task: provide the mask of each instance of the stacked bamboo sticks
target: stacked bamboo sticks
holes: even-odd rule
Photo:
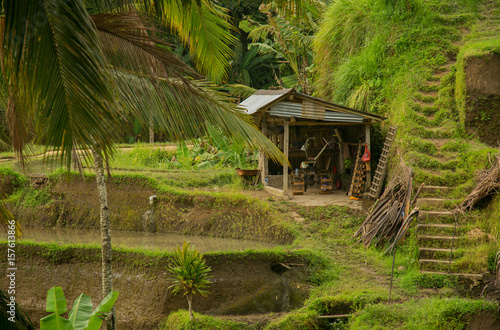
[[[355,234],[353,235],[360,238],[355,244],[362,242],[365,247],[368,247],[376,238],[378,242],[385,241],[392,243],[386,251],[391,253],[397,243],[401,240],[410,226],[412,220],[418,215],[419,209],[415,208],[409,213],[410,207],[416,201],[416,196],[411,200],[412,186],[412,171],[401,159],[395,174],[388,184],[383,194],[377,201],[372,208],[367,218]]]
[[[496,155],[496,162],[490,169],[482,171],[477,174],[476,180],[477,184],[473,191],[469,194],[465,200],[458,206],[458,210],[462,212],[473,209],[479,202],[487,196],[496,192],[500,191],[500,157]]]

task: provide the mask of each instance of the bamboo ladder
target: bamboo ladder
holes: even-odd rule
[[[382,187],[382,184],[386,174],[388,158],[393,140],[397,132],[398,128],[395,126],[391,126],[387,135],[384,145],[377,167],[373,181],[371,187],[370,186],[369,198],[373,199],[377,199],[380,195]]]

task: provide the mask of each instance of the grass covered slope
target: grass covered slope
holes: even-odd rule
[[[392,257],[385,255],[378,249],[373,247],[366,249],[360,246],[352,246],[353,242],[352,235],[362,221],[362,217],[357,213],[345,207],[321,207],[307,208],[284,203],[276,206],[280,210],[294,211],[304,219],[293,225],[299,234],[292,249],[313,249],[324,258],[321,267],[311,267],[309,296],[301,308],[282,314],[268,314],[264,320],[261,316],[228,316],[224,317],[200,316],[194,321],[190,321],[187,312],[172,313],[164,322],[162,329],[289,329],[455,329],[464,327],[487,329],[495,322],[496,304],[483,301],[459,297],[469,290],[469,286],[452,276],[421,275],[412,267],[415,263],[414,254],[415,248],[413,239],[409,237],[398,249],[394,282],[392,293],[392,302],[388,303],[389,282]],[[340,315],[350,314],[349,321],[344,323],[345,318],[319,319],[320,315]]]
[[[445,186],[451,188],[445,193],[419,196],[430,199],[447,199],[442,206],[421,203],[421,211],[449,211],[462,201],[472,190],[475,185],[476,172],[490,167],[494,163],[498,148],[500,123],[500,0],[466,0],[462,1],[412,0],[381,1],[363,0],[338,0],[329,6],[315,41],[317,76],[316,94],[331,101],[387,116],[387,125],[397,125],[399,129],[396,140],[396,148],[415,174],[414,185]],[[498,204],[492,204],[488,210],[481,210],[460,219],[463,224],[457,244],[455,268],[461,272],[480,273],[493,270],[491,261],[498,249],[500,218],[491,216]],[[446,248],[450,244],[437,242],[435,248]]]
[[[267,239],[292,244],[271,249],[206,253],[205,257],[213,270],[214,286],[208,300],[200,298],[194,310],[210,316],[199,316],[193,323],[180,308],[187,308],[183,296],[172,297],[168,292],[165,271],[170,254],[118,248],[113,254],[115,271],[120,274],[115,280],[116,288],[124,298],[117,308],[120,320],[130,328],[161,326],[170,329],[326,329],[333,323],[340,327],[356,329],[361,328],[422,328],[424,314],[430,329],[440,329],[443,322],[459,326],[472,323],[478,312],[490,317],[496,305],[459,297],[470,294],[469,285],[449,276],[421,275],[415,267],[415,238],[412,232],[398,249],[391,304],[388,299],[392,257],[382,254],[383,248],[354,246],[353,234],[363,221],[363,214],[345,207],[305,207],[282,201],[265,202],[246,197],[239,188],[225,193],[214,193],[212,185],[200,189],[181,189],[161,179],[161,172],[154,173],[154,178],[145,173],[141,175],[119,174],[110,179],[108,187],[110,207],[114,206],[114,225],[140,230],[140,221],[133,211],[146,209],[150,194],[159,196],[158,215],[163,224],[176,224],[199,234]],[[23,297],[33,297],[32,282],[40,276],[51,281],[37,281],[36,298],[19,298],[32,304],[33,313],[38,309],[36,302],[45,299],[46,286],[61,285],[71,298],[81,291],[98,295],[100,258],[98,247],[24,243],[19,245],[19,256],[23,261]],[[69,210],[70,200],[90,205],[87,210],[96,209],[93,176],[51,174],[45,187],[29,186],[29,178],[8,170],[3,170],[5,185],[12,205],[35,213],[54,208],[51,226],[78,226],[80,220],[96,221],[94,216],[90,217]],[[317,315],[352,314],[348,324],[343,324],[339,320],[319,319]],[[290,237],[280,241],[285,233]],[[428,306],[434,306],[431,314]],[[233,189],[230,184],[224,188]]]
[[[468,92],[464,83],[466,59],[474,54],[498,54],[498,15],[499,1],[448,1],[414,0],[402,1],[340,0],[331,4],[325,16],[315,42],[317,73],[316,93],[319,97],[360,109],[388,116],[390,125],[399,125],[398,142],[399,150],[416,173],[415,182],[455,187],[462,186],[455,193],[463,197],[464,188],[471,188],[474,170],[484,168],[490,154],[497,151],[474,139],[482,135],[473,133],[466,125],[467,112],[470,107],[466,101]],[[477,116],[487,125],[493,115],[484,111]]]

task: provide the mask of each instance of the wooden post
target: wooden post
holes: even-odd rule
[[[371,153],[371,141],[370,130],[370,126],[371,125],[367,124],[365,126],[365,141],[368,147],[368,149]],[[365,187],[365,191],[369,191],[371,184],[371,170],[366,172],[366,178]],[[371,160],[370,163],[371,165]]]
[[[261,173],[261,182],[264,186],[265,184],[265,180],[268,175],[268,159],[266,155],[261,150],[260,155],[260,156],[262,160]],[[267,137],[267,121],[265,117],[262,117],[262,134]]]
[[[288,160],[289,152],[289,122],[285,120],[284,127],[284,144],[283,148],[284,152],[285,160]],[[283,166],[283,196],[286,198],[288,195],[288,165],[286,162]]]
[[[393,284],[394,267],[395,263],[396,248],[395,244],[392,252],[393,254],[392,266],[390,282],[389,293],[388,303],[391,303],[392,283]],[[396,242],[395,243],[396,245]]]
[[[344,144],[342,143],[344,142],[342,138],[338,129],[333,130],[335,131],[336,136],[340,143],[339,145],[340,153],[339,151],[338,166],[339,164],[338,170],[338,174],[345,174],[345,162],[343,152],[344,154],[343,148]]]

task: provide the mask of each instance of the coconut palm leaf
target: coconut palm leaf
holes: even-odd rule
[[[219,127],[224,134],[237,136],[252,148],[265,150],[270,158],[283,162],[283,156],[279,149],[260,133],[252,123],[251,118],[235,107],[233,100],[226,94],[216,91],[215,87],[204,82],[185,79],[183,75],[187,72],[193,73],[188,66],[172,53],[157,47],[157,41],[149,36],[137,15],[133,12],[108,15],[97,15],[93,17],[103,42],[105,53],[108,61],[113,64],[111,75],[120,104],[127,114],[131,114],[145,125],[153,124],[154,129],[163,131],[173,140],[189,139],[198,137],[206,131],[208,125]]]
[[[254,94],[257,90],[248,86],[240,84],[229,84],[231,85],[226,85],[225,87],[228,91],[231,96],[236,97],[243,99],[245,99]]]
[[[0,289],[0,329],[9,330],[32,330],[36,329],[34,324],[29,317],[25,311],[21,308],[19,303],[16,302],[15,309],[15,322],[9,321],[10,314],[7,313],[10,309],[9,303],[11,303],[10,296],[7,292]]]
[[[230,17],[226,14],[227,10],[217,5],[210,0],[92,0],[87,2],[95,13],[113,13],[135,9],[142,13],[147,13],[157,18],[168,28],[179,35],[184,43],[188,45],[192,57],[198,69],[204,74],[208,75],[209,79],[219,82],[227,76],[229,60],[234,56],[231,47],[237,40],[229,31],[234,29],[229,22]]]
[[[104,53],[111,65],[127,70],[166,78],[172,77],[181,78],[187,76],[200,79],[202,77],[190,67],[178,56],[174,53],[158,46],[167,46],[165,42],[151,36],[150,32],[154,31],[144,25],[148,22],[140,19],[136,11],[118,13],[91,15],[92,19],[97,29],[103,45]]]
[[[5,12],[5,26],[3,32],[2,66],[4,75],[9,78],[8,82],[9,90],[18,95],[19,109],[34,116],[39,135],[47,147],[61,150],[60,157],[69,167],[73,143],[86,147],[93,147],[100,152],[109,153],[112,147],[113,137],[112,122],[115,122],[114,103],[110,83],[106,74],[106,63],[101,50],[98,36],[82,0],[61,1],[5,0],[3,4]]]
[[[161,3],[170,3],[175,1],[179,6],[184,6],[189,9],[193,5],[200,5],[201,0],[87,0],[86,3],[87,7],[91,9],[95,13],[111,12],[116,11],[120,11],[124,9],[133,7],[137,5],[143,6],[154,11],[156,10],[160,10],[164,4]]]
[[[233,28],[229,22],[229,17],[226,13],[225,9],[216,5],[208,0],[201,0],[199,4],[188,7],[177,1],[152,0],[148,2],[144,0],[140,9],[155,15],[169,28],[174,32],[176,32],[188,46],[198,68],[203,74],[207,74],[209,79],[218,82],[227,77],[228,71],[228,63],[234,56],[231,46],[236,42],[236,38],[229,32]]]
[[[254,149],[263,151],[273,160],[283,163],[284,157],[280,150],[268,139],[260,133],[253,123],[251,118],[235,106],[231,99],[227,94],[217,91],[214,85],[201,81],[186,82],[182,80],[176,80],[159,78],[153,79],[148,76],[140,75],[136,73],[114,68],[113,72],[120,102],[125,110],[133,115],[146,125],[152,120],[155,128],[164,132],[172,140],[192,139],[201,136],[206,132],[209,125],[219,128],[225,134],[229,136],[233,135],[243,140],[246,145]]]

